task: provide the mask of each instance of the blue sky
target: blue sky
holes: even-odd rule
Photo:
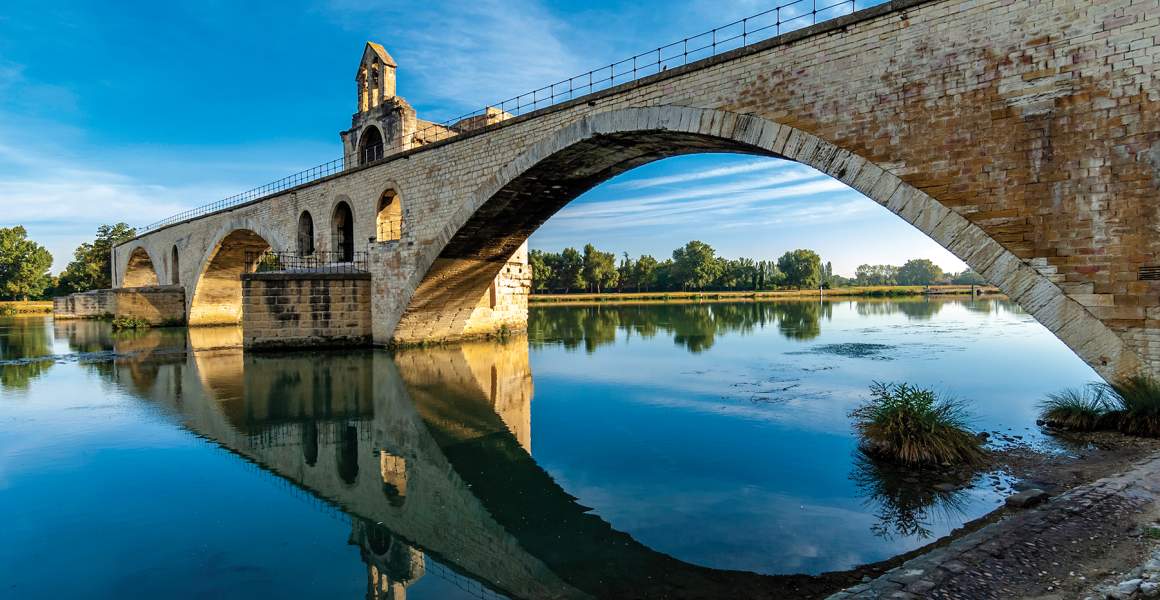
[[[77,244],[90,238],[99,224],[121,220],[139,226],[340,156],[339,131],[347,127],[354,105],[353,74],[365,40],[382,42],[400,64],[398,91],[428,119],[448,118],[768,8],[770,2],[693,0],[663,2],[443,0],[411,3],[369,0],[138,2],[8,0],[0,9],[0,226],[23,225],[55,255],[54,271],[64,267]],[[960,270],[962,263],[914,229],[858,193],[798,164],[754,157],[706,155],[670,159],[642,167],[596,188],[561,212],[532,237],[532,246],[552,250],[592,242],[611,251],[663,256],[693,237],[713,244],[723,255],[773,258],[795,247],[815,248],[844,275],[863,262],[900,262],[913,257],[931,258],[948,270]]]

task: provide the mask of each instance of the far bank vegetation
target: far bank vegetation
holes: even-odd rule
[[[744,257],[732,259],[719,256],[710,244],[694,240],[673,251],[670,258],[660,260],[647,254],[634,258],[625,253],[619,259],[615,253],[603,251],[588,243],[582,250],[566,248],[560,252],[530,251],[529,258],[535,295],[628,293],[652,295],[673,293],[797,291],[857,287],[878,289],[877,295],[895,295],[892,290],[939,285],[986,286],[983,277],[969,270],[956,274],[948,274],[928,259],[913,259],[901,266],[883,265],[860,265],[853,279],[834,274],[831,263],[823,261],[819,254],[809,249],[799,249],[786,252],[776,260],[758,260]]]

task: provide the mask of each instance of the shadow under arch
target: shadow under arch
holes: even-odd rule
[[[129,288],[152,286],[157,286],[160,282],[154,262],[143,246],[137,246],[130,254],[122,281],[122,287]]]
[[[464,335],[472,308],[519,246],[551,216],[587,190],[625,171],[667,157],[710,152],[736,153],[782,158],[810,166],[853,188],[917,228],[992,282],[1102,375],[1109,378],[1136,372],[1141,364],[1137,355],[1113,332],[1049,279],[1028,265],[975,224],[882,167],[807,132],[752,115],[680,106],[614,109],[586,116],[551,132],[487,180],[450,219],[438,238],[447,241],[442,247],[419,257],[408,288],[414,292],[394,329],[394,340],[406,342],[425,337],[452,339]],[[431,322],[441,321],[440,330],[431,335]]]
[[[235,325],[241,322],[242,314],[242,274],[253,270],[262,253],[270,249],[271,245],[264,237],[250,229],[234,229],[222,237],[210,252],[202,267],[196,282],[190,304],[188,322],[190,326],[207,325]]]

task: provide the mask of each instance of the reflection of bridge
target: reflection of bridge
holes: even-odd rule
[[[1153,278],[1160,248],[1155,210],[1160,122],[1155,104],[1156,64],[1148,58],[1160,27],[1141,4],[1057,0],[1049,19],[1035,3],[899,0],[696,62],[669,64],[662,48],[644,78],[633,60],[630,81],[572,99],[575,80],[568,80],[568,100],[520,116],[493,109],[445,126],[424,122],[395,92],[395,62],[380,45],[367,44],[358,71],[358,110],[344,139],[345,158],[302,175],[295,187],[276,186],[162,225],[115,249],[115,285],[173,284],[183,290],[190,324],[237,322],[243,315],[241,273],[253,267],[247,257],[263,250],[337,253],[348,263],[368,239],[367,305],[291,315],[263,289],[252,305],[277,323],[322,322],[309,336],[331,336],[338,320],[378,343],[454,338],[522,325],[526,317],[526,259],[521,249],[528,236],[555,212],[586,190],[628,169],[669,156],[708,151],[784,157],[816,168],[858,190],[921,230],[991,280],[1105,376],[1160,367],[1157,321],[1160,286]]]
[[[393,359],[383,351],[324,355],[254,355],[223,349],[178,353],[148,347],[164,340],[158,331],[132,343],[136,357],[117,360],[112,376],[140,396],[169,407],[192,430],[340,508],[353,518],[351,541],[359,545],[368,570],[370,597],[402,598],[408,585],[424,575],[424,552],[499,593],[524,598],[605,597],[782,597],[799,579],[711,569],[688,564],[649,549],[590,513],[550,478],[531,458],[530,404],[532,389],[526,341],[403,352]],[[155,360],[179,355],[182,360]]]

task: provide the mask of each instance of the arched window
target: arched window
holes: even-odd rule
[[[376,228],[376,239],[380,242],[399,240],[402,234],[403,215],[400,196],[393,190],[386,190],[381,196],[378,202]]]
[[[384,141],[381,133],[378,128],[374,126],[369,126],[362,134],[359,143],[359,164],[361,165],[380,159],[384,154]]]
[[[308,211],[303,211],[298,222],[298,232],[297,236],[298,252],[299,256],[309,256],[313,254],[315,249],[314,240],[314,226],[312,217]]]
[[[175,244],[171,250],[171,264],[170,283],[177,286],[180,282],[179,270],[179,252],[177,247]]]
[[[353,214],[349,205],[344,200],[336,206],[332,219],[332,248],[336,255],[336,259],[342,262],[349,262],[353,260],[354,252]]]

